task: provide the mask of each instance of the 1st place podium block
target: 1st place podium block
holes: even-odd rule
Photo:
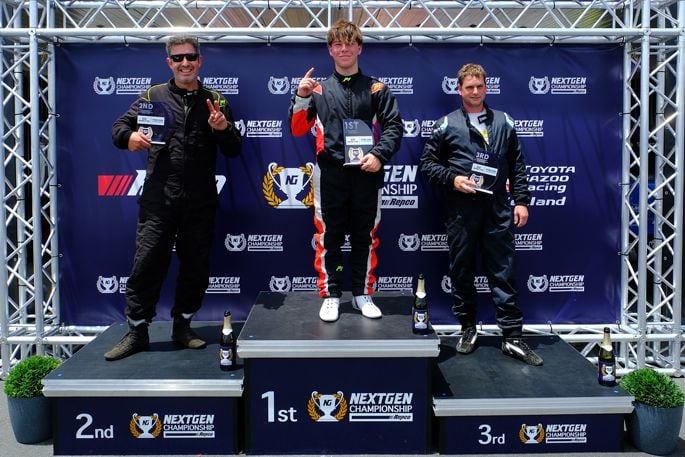
[[[339,321],[332,323],[320,321],[318,314],[322,299],[315,292],[261,292],[238,339],[238,352],[245,365],[246,439],[245,451],[249,454],[365,454],[374,453],[413,454],[430,452],[431,393],[430,388],[430,368],[439,353],[439,339],[434,333],[424,336],[414,335],[411,330],[411,307],[414,296],[409,292],[375,293],[374,301],[384,313],[381,319],[367,319],[351,307],[351,296],[342,296]]]

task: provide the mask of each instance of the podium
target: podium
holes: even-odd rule
[[[310,292],[291,293],[261,292],[257,298],[238,340],[238,353],[244,363],[246,415],[245,450],[246,454],[374,454],[423,454],[431,452],[430,439],[431,412],[430,369],[439,353],[439,339],[434,333],[424,336],[414,335],[411,330],[411,307],[414,296],[409,292],[388,292],[374,294],[374,301],[384,313],[381,319],[367,319],[351,307],[352,296],[344,296],[341,300],[339,320],[333,323],[322,322],[318,315],[322,300],[317,294]]]
[[[322,322],[318,316],[321,300],[315,292],[260,292],[245,323],[233,323],[238,337],[239,368],[228,373],[219,370],[218,359],[221,322],[193,322],[193,329],[209,343],[204,350],[177,349],[170,340],[171,322],[154,322],[150,327],[150,350],[111,363],[103,356],[129,329],[124,323],[113,325],[44,378],[44,394],[54,400],[53,441],[54,455],[222,455],[242,453],[252,455],[313,454],[465,454],[592,453],[620,451],[624,416],[632,411],[632,397],[620,388],[598,386],[595,366],[556,335],[527,336],[524,340],[544,358],[544,365],[535,368],[501,353],[501,337],[480,335],[476,351],[465,356],[455,352],[456,338],[411,333],[412,292],[380,292],[373,299],[383,312],[381,319],[368,319],[352,308],[350,295],[342,296],[339,320],[333,323]]]
[[[455,352],[456,338],[445,338],[434,378],[433,393],[433,409],[439,425],[438,452],[445,454],[451,454],[607,452],[621,451],[624,415],[632,412],[632,397],[619,387],[605,387],[598,384],[596,367],[556,335],[543,336],[528,336],[524,339],[544,360],[544,365],[539,367],[530,366],[501,353],[501,337],[479,336],[477,349],[472,354],[462,355]]]
[[[243,391],[243,369],[230,372],[221,371],[218,364],[220,323],[193,322],[192,327],[209,344],[203,350],[179,349],[170,341],[171,322],[155,322],[150,325],[150,351],[138,353],[118,361],[106,361],[103,356],[129,329],[125,323],[113,325],[43,379],[45,397],[53,397],[53,443],[55,455],[98,455],[235,454],[240,447],[239,404]],[[235,325],[234,331],[239,331],[240,325]]]

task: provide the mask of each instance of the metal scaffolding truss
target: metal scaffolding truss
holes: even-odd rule
[[[154,42],[172,33],[189,31],[210,42],[303,42],[324,40],[329,26],[335,19],[348,18],[364,28],[366,42],[470,42],[486,44],[503,43],[619,43],[625,45],[624,74],[622,183],[621,252],[621,321],[585,326],[557,325],[525,327],[539,333],[556,332],[592,361],[604,326],[612,327],[618,347],[619,373],[647,364],[675,376],[682,376],[682,346],[683,142],[683,97],[685,89],[685,1],[511,1],[481,0],[447,1],[381,1],[359,0],[337,1],[189,1],[114,1],[4,0],[0,5],[0,98],[3,110],[0,134],[2,141],[0,236],[3,252],[0,279],[7,287],[0,287],[0,376],[6,375],[13,363],[31,353],[49,353],[66,358],[105,329],[100,327],[62,326],[60,317],[59,258],[55,164],[54,46],[58,43]],[[453,333],[457,328],[437,327],[440,333]],[[493,326],[484,326],[485,332],[496,332]]]

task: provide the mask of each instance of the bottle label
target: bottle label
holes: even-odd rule
[[[414,312],[414,316],[413,320],[415,329],[420,329],[422,330],[427,328],[428,326],[428,317],[426,312],[422,312],[416,311],[418,312]]]
[[[220,348],[220,365],[225,366],[232,366],[233,364],[233,358],[234,360],[233,351],[229,348]]]
[[[615,371],[615,364],[599,361],[598,364],[598,369],[599,377],[600,381],[608,382],[612,382],[616,380]]]

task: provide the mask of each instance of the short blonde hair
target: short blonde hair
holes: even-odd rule
[[[327,34],[327,43],[329,47],[333,44],[331,43],[338,41],[347,44],[355,43],[361,46],[363,39],[361,31],[357,25],[351,22],[344,20],[338,20],[332,25]]]
[[[486,77],[486,73],[484,68],[481,65],[473,63],[467,63],[461,67],[457,74],[458,82],[460,86],[468,75],[477,78],[481,78],[485,81]]]

